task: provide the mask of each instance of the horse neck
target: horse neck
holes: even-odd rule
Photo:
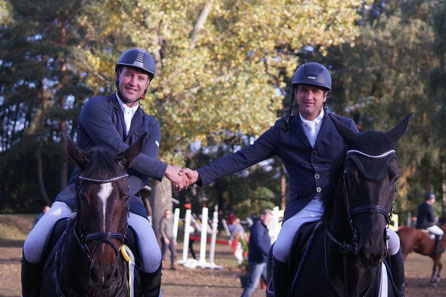
[[[358,256],[351,252],[345,253],[341,252],[341,248],[330,240],[327,240],[327,258],[329,269],[330,274],[334,284],[341,296],[360,296],[371,286],[375,276],[376,268],[367,269],[361,268]],[[344,186],[343,177],[341,177],[337,185],[335,193],[331,215],[329,216],[328,225],[327,227],[335,238],[341,243],[345,242],[350,244],[353,237],[350,224],[348,222],[347,212],[344,200]],[[376,283],[370,290],[375,291]]]
[[[344,181],[342,175],[338,181],[332,203],[332,207],[331,212],[329,216],[327,229],[328,228],[337,240],[341,241],[351,242],[352,236],[351,228],[348,222],[346,207],[344,203]]]

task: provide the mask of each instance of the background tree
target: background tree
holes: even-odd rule
[[[409,130],[399,143],[398,151],[401,174],[398,189],[395,211],[406,218],[408,211],[415,215],[417,206],[423,199],[425,191],[432,191],[438,194],[446,192],[442,188],[444,177],[443,168],[443,141],[444,137],[440,136],[444,128],[440,128],[443,122],[442,109],[444,105],[444,78],[442,78],[441,59],[444,55],[444,14],[445,4],[441,1],[375,1],[375,6],[365,12],[362,19],[361,36],[355,40],[355,48],[345,44],[331,48],[323,61],[332,67],[333,79],[340,84],[338,88],[334,88],[329,104],[336,112],[354,118],[362,129],[388,130],[395,125],[410,112],[414,112],[414,117],[411,121]],[[439,208],[437,214],[442,215]]]
[[[296,53],[304,46],[311,44],[324,53],[330,45],[353,41],[359,30],[355,23],[359,18],[356,9],[368,1],[240,1],[236,0],[216,1],[166,1],[135,1],[110,0],[106,1],[92,1],[84,7],[79,23],[83,28],[85,37],[76,51],[76,69],[89,74],[87,80],[96,92],[108,92],[113,89],[113,74],[114,64],[123,49],[134,46],[146,49],[154,55],[158,72],[151,86],[151,92],[142,103],[146,111],[160,121],[163,137],[160,150],[162,159],[167,162],[184,165],[184,155],[189,153],[189,144],[193,141],[199,141],[203,147],[210,141],[220,141],[237,133],[256,136],[273,124],[282,105],[282,100],[286,83],[298,64]],[[167,194],[156,199],[169,199]]]
[[[10,1],[1,1],[2,17],[0,31],[0,103],[0,126],[1,144],[0,153],[3,159],[0,163],[1,209],[40,209],[42,204],[51,204],[56,194],[67,183],[68,164],[62,148],[58,142],[58,133],[72,127],[78,111],[74,107],[85,98],[87,91],[81,85],[82,81],[80,75],[68,67],[68,62],[71,57],[70,48],[77,43],[76,29],[73,24],[82,1],[72,1],[65,3],[58,1],[45,1],[36,5],[31,0]]]

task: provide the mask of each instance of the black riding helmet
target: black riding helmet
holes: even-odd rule
[[[293,76],[292,81],[292,98],[290,104],[290,108],[287,117],[286,122],[287,130],[288,128],[289,122],[294,108],[295,94],[296,87],[300,84],[312,85],[321,87],[329,91],[331,90],[332,81],[331,76],[329,72],[326,67],[318,63],[314,62],[310,62],[302,65],[298,67]]]
[[[141,49],[135,48],[126,50],[124,53],[122,53],[116,64],[115,68],[115,72],[118,72],[120,66],[128,66],[137,68],[145,72],[149,75],[151,81],[155,75],[155,62],[151,54]],[[119,74],[116,80],[116,87],[119,92]],[[147,91],[147,88],[144,93],[144,95]]]
[[[326,67],[318,63],[314,62],[310,62],[299,66],[295,73],[293,77],[292,82],[293,87],[299,84],[315,85],[316,86],[322,87],[328,90],[331,90],[332,81],[331,76],[329,72]]]

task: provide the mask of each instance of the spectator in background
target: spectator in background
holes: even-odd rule
[[[264,282],[267,283],[266,265],[267,258],[271,245],[271,241],[267,227],[270,223],[272,219],[272,211],[268,209],[265,209],[260,216],[260,220],[256,220],[250,230],[250,238],[248,246],[248,258],[249,276],[247,284],[241,296],[244,297],[249,297],[258,285],[261,276]]]
[[[234,228],[233,224],[234,220],[236,217],[232,211],[228,214],[227,220],[226,221],[230,232],[232,232],[233,226]]]
[[[240,219],[236,217],[233,222],[233,229],[231,233],[230,240],[231,241],[237,239],[238,241],[234,255],[238,261],[239,266],[243,261],[243,249],[240,240],[246,241],[246,235],[243,227],[240,222]]]
[[[163,218],[160,221],[160,228],[162,248],[162,259],[164,259],[165,254],[168,248],[170,250],[171,260],[171,270],[175,270],[176,251],[175,253],[176,240],[173,236],[173,225],[172,214],[171,210],[165,210]]]
[[[221,232],[224,228],[223,222],[224,218],[223,212],[224,211],[220,210],[218,212],[218,232],[221,233]]]
[[[35,218],[33,225],[33,227],[35,226],[40,219],[50,208],[48,205],[45,205],[42,210],[42,212],[38,214]]]

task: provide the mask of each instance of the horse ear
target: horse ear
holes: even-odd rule
[[[75,145],[72,142],[67,134],[63,133],[61,133],[61,135],[64,141],[64,145],[66,150],[68,154],[74,162],[81,170],[85,167],[89,160],[88,156],[80,149]]]
[[[126,169],[127,169],[132,161],[138,156],[142,149],[144,143],[147,137],[148,133],[144,133],[144,134],[140,136],[136,142],[135,142],[130,146],[119,156],[121,160],[120,161],[121,165]]]
[[[413,115],[413,113],[411,113],[405,117],[397,126],[387,132],[384,133],[385,137],[391,142],[393,148],[395,147],[401,137],[406,131],[410,120]]]
[[[344,139],[347,144],[351,144],[355,138],[356,138],[358,133],[345,125],[332,114],[330,113],[329,115],[334,124],[337,129],[339,133]]]

